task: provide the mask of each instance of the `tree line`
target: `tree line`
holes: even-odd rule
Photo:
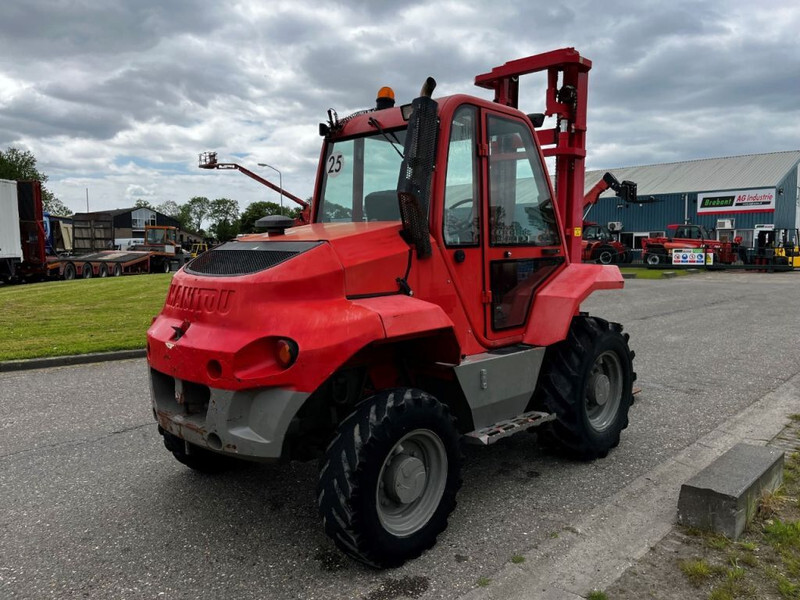
[[[253,233],[255,229],[255,222],[262,217],[281,213],[281,206],[277,203],[266,201],[253,202],[241,212],[238,201],[227,198],[220,198],[211,200],[206,197],[196,196],[182,204],[170,199],[161,204],[154,205],[143,199],[136,200],[135,207],[152,209],[175,219],[179,222],[181,229],[223,241],[230,240],[240,234]],[[301,210],[284,208],[282,213],[296,219],[299,215]]]
[[[221,241],[229,240],[241,234],[254,232],[256,220],[268,215],[281,214],[281,206],[277,203],[265,201],[251,203],[242,211],[237,200],[226,198],[211,199],[197,195],[184,203],[168,200],[155,206],[143,199],[136,200],[135,208],[149,208],[176,219],[179,223],[181,229]],[[74,213],[44,185],[49,178],[37,169],[35,156],[29,151],[10,147],[5,151],[0,150],[0,179],[17,180],[39,180],[42,184],[42,197],[44,210],[55,216],[69,217]],[[294,218],[298,217],[301,210],[284,207],[282,213]]]

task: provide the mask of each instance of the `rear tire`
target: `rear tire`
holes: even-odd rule
[[[648,253],[646,259],[648,265],[654,266],[662,264],[666,264],[666,254],[654,253]]]
[[[118,277],[122,275],[122,269],[121,265],[117,263],[117,264],[114,265],[113,271],[113,275],[114,277]]]
[[[164,446],[173,454],[174,458],[184,465],[198,472],[209,474],[219,473],[230,469],[236,464],[237,460],[220,455],[195,445],[191,444],[164,430],[159,427],[159,431],[163,437]]]
[[[326,532],[343,552],[355,559],[374,567],[397,567],[433,546],[437,537],[447,526],[447,518],[456,505],[456,494],[461,485],[461,462],[460,437],[447,407],[428,394],[417,389],[400,388],[381,392],[361,404],[339,427],[337,434],[327,448],[318,483],[318,503]]]
[[[622,334],[622,326],[598,318],[581,316],[573,318],[567,339],[548,348],[535,399],[536,405],[556,414],[557,420],[550,426],[549,433],[570,455],[582,460],[606,457],[610,449],[619,445],[621,431],[628,426],[628,411],[633,401],[632,386],[636,377],[632,363],[634,356],[628,345],[628,334]]]
[[[82,276],[84,279],[89,279],[93,277],[93,271],[92,267],[90,263],[87,263],[83,265]]]
[[[67,263],[64,268],[63,273],[63,280],[74,280],[76,276],[76,272],[75,267],[72,263]]]

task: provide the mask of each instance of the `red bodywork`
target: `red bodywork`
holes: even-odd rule
[[[320,242],[315,247],[271,268],[247,275],[218,277],[200,276],[181,270],[174,277],[165,305],[148,332],[148,355],[151,368],[176,378],[228,390],[278,386],[313,393],[338,370],[352,364],[369,365],[371,381],[392,385],[398,375],[383,360],[386,348],[419,340],[414,351],[429,364],[458,364],[464,357],[515,344],[547,346],[563,340],[583,300],[595,290],[624,287],[618,267],[580,264],[585,147],[587,78],[591,63],[569,48],[508,63],[476,78],[476,85],[495,90],[495,103],[463,94],[437,99],[441,126],[437,138],[437,164],[431,188],[429,216],[432,256],[419,260],[401,234],[401,222],[321,223],[319,214],[328,143],[376,131],[370,120],[375,118],[386,131],[406,126],[400,108],[391,108],[350,117],[322,148],[310,224],[288,229],[283,235],[257,234],[239,239],[243,242]],[[548,246],[494,246],[487,243],[489,225],[487,115],[498,115],[526,127],[544,148],[537,150],[542,164],[544,156],[556,156],[556,197],[548,180],[561,239]],[[482,243],[455,249],[444,244],[443,204],[450,124],[457,109],[465,105],[477,108],[481,117],[478,125]],[[491,265],[512,259],[552,259],[555,266],[539,279],[530,277],[506,294],[502,308],[522,323],[496,330],[489,326],[495,309],[489,282]],[[531,121],[516,109],[519,75],[540,71],[548,71],[547,115],[556,115],[563,126],[534,132]],[[276,361],[275,343],[283,337],[295,341],[299,350],[296,361],[286,369]],[[398,281],[404,280],[414,295],[400,293]],[[361,219],[361,201],[353,207],[353,220]],[[559,99],[559,89],[569,90]]]
[[[708,237],[704,230],[697,225],[683,224],[671,224],[666,227],[671,235],[664,237],[648,238],[642,239],[643,260],[647,261],[649,255],[665,255],[670,263],[673,250],[678,250],[686,248],[705,248],[707,252],[714,253],[716,263],[730,264],[737,260],[737,255],[731,243],[719,241]],[[686,232],[692,233],[687,237]]]

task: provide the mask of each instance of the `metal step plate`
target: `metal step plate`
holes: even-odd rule
[[[473,444],[490,445],[498,440],[528,429],[556,419],[555,414],[535,411],[531,411],[523,414],[513,419],[502,421],[481,429],[465,434],[466,442]]]

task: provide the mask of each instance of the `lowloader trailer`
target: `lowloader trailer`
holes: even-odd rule
[[[0,206],[10,218],[2,220],[0,227],[0,282],[9,283],[115,276],[157,272],[169,272],[173,267],[178,268],[184,264],[184,256],[169,239],[170,234],[174,239],[174,232],[166,231],[175,228],[153,227],[153,234],[146,230],[146,237],[154,239],[153,243],[138,250],[119,251],[113,250],[97,250],[95,246],[88,246],[83,254],[63,254],[53,255],[49,253],[42,203],[40,181],[12,181],[0,180]],[[93,231],[98,229],[91,223],[84,228]]]

